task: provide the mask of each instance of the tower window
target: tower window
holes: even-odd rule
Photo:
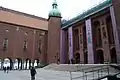
[[[3,42],[3,50],[6,51],[8,47],[8,39],[6,37]]]
[[[27,49],[27,45],[28,41],[26,39],[24,42],[23,50],[26,51]]]

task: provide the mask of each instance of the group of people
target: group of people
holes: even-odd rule
[[[7,72],[8,74],[10,67],[8,66],[4,67],[3,68],[4,72],[6,73]]]
[[[35,80],[35,76],[37,73],[35,67],[31,66],[30,68],[31,80]],[[10,69],[10,67],[8,66],[3,66],[3,71],[6,73],[8,73]]]

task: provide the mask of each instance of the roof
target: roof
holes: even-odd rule
[[[8,11],[14,13],[26,16],[34,18],[43,20],[47,20],[48,19],[44,18],[33,15],[22,12],[10,9],[0,6],[0,10]]]
[[[61,14],[57,7],[58,7],[56,0],[55,0],[52,5],[52,9],[49,13],[49,17],[53,16],[56,17],[61,17]]]
[[[19,25],[23,26],[27,26],[31,28],[41,29],[44,30],[48,30],[48,23],[47,19],[33,15],[24,13],[22,12],[17,11],[2,7],[0,7],[0,20],[1,22],[5,22]]]
[[[76,17],[72,19],[71,19],[66,22],[62,24],[62,29],[67,28],[71,25],[77,23],[77,22],[87,18],[92,15],[101,11],[111,6],[112,2],[112,0],[107,0],[102,3],[90,9],[85,12],[84,12]]]

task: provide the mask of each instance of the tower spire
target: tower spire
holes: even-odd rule
[[[57,9],[57,5],[58,7],[56,0],[54,0],[53,5],[52,3],[53,9]]]
[[[57,7],[58,7],[57,2],[58,1],[54,0],[52,4],[52,9],[49,14],[49,18],[51,16],[57,17],[61,17],[61,14]]]

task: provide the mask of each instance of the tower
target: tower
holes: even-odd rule
[[[60,59],[60,35],[61,21],[61,14],[57,7],[58,7],[56,0],[54,0],[53,4],[52,5],[52,9],[49,14],[48,23],[48,48],[47,57],[48,63],[57,63]]]

